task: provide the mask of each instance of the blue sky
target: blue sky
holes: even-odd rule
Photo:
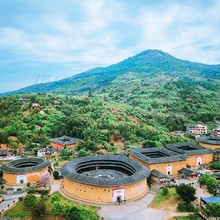
[[[106,66],[117,62],[148,49],[160,49],[182,59],[211,64],[220,64],[220,0],[214,0],[146,0],[25,0],[18,0],[8,1],[0,2],[0,92],[15,90],[33,84],[62,79],[98,66]]]

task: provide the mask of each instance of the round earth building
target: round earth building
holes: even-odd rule
[[[40,177],[48,172],[48,167],[50,164],[50,162],[41,158],[23,158],[25,159],[20,159],[12,161],[6,164],[2,165],[1,169],[3,172],[3,178],[6,182],[8,184],[17,185],[27,183],[34,183],[40,180]]]
[[[209,149],[216,150],[220,149],[220,137],[214,136],[204,136],[198,139],[200,147],[201,146]]]
[[[64,192],[77,199],[84,201],[95,203],[111,203],[135,200],[144,196],[148,192],[149,188],[147,184],[147,179],[150,174],[150,170],[142,165],[134,161],[127,157],[115,155],[107,156],[99,155],[101,156],[88,156],[80,158],[75,159],[65,164],[61,169],[61,173],[64,178]]]

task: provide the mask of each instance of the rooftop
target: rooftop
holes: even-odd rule
[[[97,156],[88,156],[75,159],[67,163],[62,167],[60,172],[64,177],[75,181],[97,186],[119,186],[127,184],[135,183],[147,178],[150,174],[150,171],[144,166],[134,161],[129,158],[124,156],[114,155],[101,155]]]
[[[157,170],[153,169],[151,172],[151,176],[152,175],[158,178],[167,178],[167,175],[164,174]]]
[[[145,162],[149,164],[163,163],[167,162],[178,161],[186,160],[186,156],[185,155],[181,155],[172,151],[165,149],[167,148],[160,147],[156,147],[154,148],[148,148],[146,149],[142,148],[130,151],[130,154]]]
[[[202,154],[213,153],[213,151],[209,149],[204,148],[200,146],[187,142],[186,143],[172,144],[166,144],[165,147],[167,149],[175,152],[181,154],[189,155]]]
[[[187,176],[189,176],[193,174],[197,174],[194,170],[187,168],[181,168],[183,169],[179,170],[179,172],[186,175]]]
[[[203,201],[205,203],[220,203],[220,197],[216,196],[211,196],[213,197],[201,197],[201,201]]]
[[[209,144],[216,145],[220,145],[220,137],[214,136],[202,136],[204,137],[200,137],[198,140],[199,142]]]
[[[63,137],[59,137],[50,139],[50,142],[59,143],[57,144],[65,145],[69,145],[77,143],[81,141],[81,139],[67,136],[61,136]]]
[[[49,166],[50,164],[50,162],[41,158],[21,158],[23,159],[19,159],[11,161],[8,163],[1,166],[1,170],[4,172],[11,173],[22,173],[31,172],[43,169],[44,168]]]

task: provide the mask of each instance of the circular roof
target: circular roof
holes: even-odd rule
[[[220,137],[214,136],[202,136],[204,137],[200,137],[198,140],[199,142],[213,145],[220,145]]]
[[[8,163],[1,166],[1,170],[4,172],[11,173],[23,173],[37,171],[49,166],[50,164],[50,162],[41,158],[22,158],[24,159],[20,159],[11,161]]]
[[[65,178],[79,182],[96,186],[118,186],[135,183],[147,178],[150,174],[150,170],[144,166],[134,161],[129,158],[124,156],[114,155],[103,156],[102,154],[97,156],[88,156],[75,159],[67,163],[62,167],[60,172]]]

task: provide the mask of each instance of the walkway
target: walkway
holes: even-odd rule
[[[154,199],[158,191],[158,188],[153,186],[146,196],[139,200],[131,202],[125,203],[127,204],[115,205],[103,205],[99,206],[102,208],[98,211],[100,218],[104,218],[106,220],[135,220],[133,219],[144,220],[148,219],[155,220],[164,220],[165,218],[165,213],[164,211],[156,210],[149,208],[148,208]]]
[[[14,204],[12,203],[14,203],[20,198],[18,197],[22,197],[26,195],[26,193],[20,193],[22,194],[10,195],[2,195],[2,196],[4,200],[0,205],[0,212],[4,212],[4,210],[8,208],[10,206]]]

